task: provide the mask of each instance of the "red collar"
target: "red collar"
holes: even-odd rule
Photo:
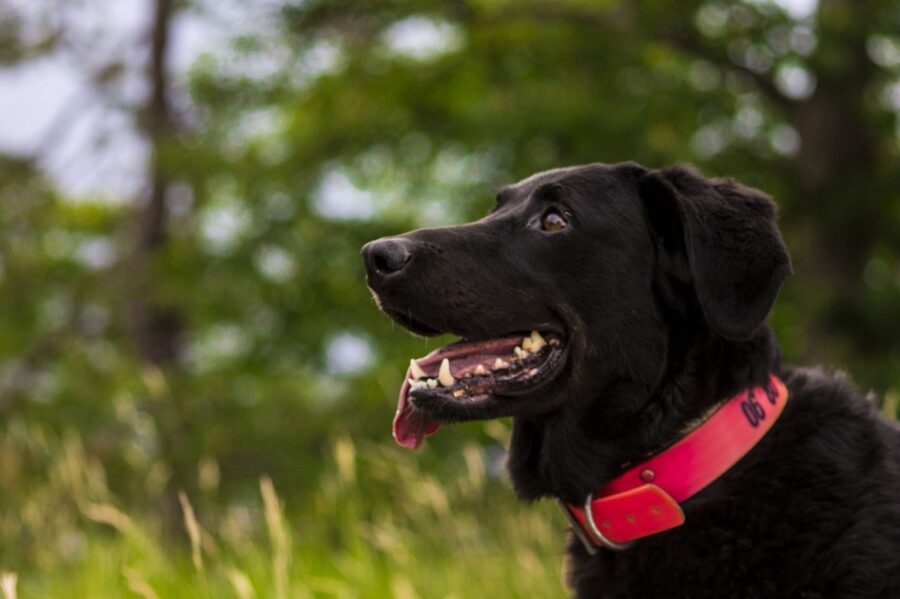
[[[698,427],[672,446],[642,463],[631,468],[595,493],[589,495],[583,507],[560,502],[572,524],[573,530],[592,555],[598,548],[625,549],[631,541],[679,526],[686,521],[680,504],[699,492],[726,472],[754,447],[770,429],[781,414],[788,397],[787,388],[777,376],[771,375],[769,385],[743,391],[726,402]]]

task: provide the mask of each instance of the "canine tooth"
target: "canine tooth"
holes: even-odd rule
[[[418,364],[415,359],[410,359],[410,372],[415,380],[426,378],[426,374],[424,370]]]
[[[482,376],[487,374],[487,370],[485,368],[482,364],[478,364],[475,368],[474,370],[474,374],[476,375],[480,375]]]
[[[533,343],[531,337],[525,337],[522,342],[521,346],[523,350],[530,352],[534,351],[533,347]]]
[[[441,363],[438,376],[438,380],[440,384],[446,387],[452,386],[455,382],[455,378],[451,375],[449,361],[446,357]]]
[[[462,389],[458,389],[454,391],[453,390],[452,395],[455,397],[461,397],[464,395],[464,391]]]
[[[528,352],[524,351],[521,347],[517,346],[514,349],[514,353],[516,357],[520,359],[526,357],[528,354]]]
[[[426,383],[428,388],[433,389],[437,387],[439,382],[435,379],[427,379]]]
[[[531,339],[532,351],[536,353],[543,347],[547,344],[547,341],[542,337],[538,331],[535,330],[531,332]]]
[[[496,370],[506,368],[510,365],[505,361],[500,358],[497,358],[494,362],[491,369]]]

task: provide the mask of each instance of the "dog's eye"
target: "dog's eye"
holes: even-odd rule
[[[567,222],[561,213],[554,209],[550,209],[541,218],[541,229],[548,232],[554,232],[562,230],[566,228]]]

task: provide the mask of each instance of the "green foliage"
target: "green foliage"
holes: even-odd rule
[[[1,567],[19,571],[22,596],[178,596],[243,596],[245,581],[261,596],[469,596],[558,596],[562,522],[549,505],[518,506],[493,469],[502,424],[471,424],[442,431],[414,456],[394,447],[389,434],[397,389],[408,360],[448,340],[415,340],[378,313],[365,287],[359,247],[380,235],[477,218],[489,208],[496,187],[541,169],[584,162],[634,160],[653,166],[690,161],[711,175],[728,175],[773,193],[782,208],[781,224],[796,267],[770,319],[789,362],[822,362],[852,371],[862,387],[886,393],[885,412],[896,412],[900,375],[900,103],[900,7],[896,1],[821,0],[818,14],[798,20],[771,2],[569,0],[565,2],[340,0],[281,2],[268,21],[237,35],[231,47],[202,57],[191,68],[189,126],[162,140],[157,150],[167,198],[163,240],[149,249],[136,240],[147,215],[128,198],[77,197],[46,182],[34,160],[0,160],[0,472]],[[273,550],[257,491],[263,475],[275,480],[286,506],[287,549]],[[173,362],[150,359],[138,331],[148,306],[167,317],[153,332],[172,338],[177,349]],[[185,490],[200,520],[202,572],[196,571],[177,491]],[[0,18],[0,61],[25,59],[15,15]],[[340,339],[368,349],[370,361],[348,363]]]

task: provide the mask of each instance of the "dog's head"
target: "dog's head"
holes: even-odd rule
[[[670,344],[673,331],[690,327],[686,334],[715,336],[735,340],[750,338],[760,328],[791,265],[774,221],[774,207],[768,196],[728,180],[709,180],[682,166],[652,171],[632,163],[613,165],[597,164],[545,171],[499,191],[495,208],[481,220],[460,226],[419,230],[371,242],[363,248],[368,284],[382,310],[417,335],[451,333],[464,339],[411,363],[400,393],[393,434],[401,444],[414,448],[442,423],[510,416],[542,417],[585,401],[603,401],[603,389],[612,381],[626,380],[651,391],[672,366]]]

